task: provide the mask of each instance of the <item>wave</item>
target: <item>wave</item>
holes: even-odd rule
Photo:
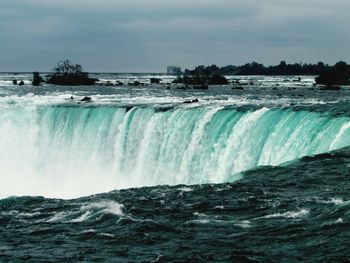
[[[93,107],[17,106],[5,108],[0,112],[0,191],[2,196],[21,195],[43,195],[47,197],[55,197],[70,198],[104,192],[116,189],[164,184],[172,185],[183,184],[221,183],[234,181],[241,178],[240,172],[262,165],[277,165],[306,156],[330,151],[350,145],[350,117],[334,117],[325,113],[264,108],[256,109],[238,109],[219,106],[205,107],[177,107],[161,111],[151,107]]]

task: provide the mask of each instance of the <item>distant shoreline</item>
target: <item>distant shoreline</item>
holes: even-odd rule
[[[219,74],[229,76],[294,76],[317,76],[323,71],[334,67],[324,62],[310,63],[297,63],[289,64],[282,60],[278,65],[266,65],[259,63],[253,61],[242,65],[234,65],[218,66],[214,64],[209,66],[201,65],[196,66],[192,69],[184,68],[186,69],[179,74],[190,75],[197,74],[201,75],[210,74]],[[157,74],[162,75],[178,75],[176,74],[169,74],[164,71],[160,72],[127,72],[105,71],[92,71],[88,74],[148,74],[153,75]],[[24,71],[1,71],[2,74],[30,74],[34,71],[38,71],[41,74],[50,74],[53,72],[49,70],[42,71],[35,69],[36,70]]]

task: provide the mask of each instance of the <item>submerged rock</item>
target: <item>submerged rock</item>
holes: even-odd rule
[[[173,82],[178,84],[182,83],[188,85],[202,86],[213,85],[225,85],[229,84],[228,80],[223,76],[219,74],[215,74],[211,75],[189,75],[181,77],[182,76],[178,76]]]
[[[80,100],[83,102],[91,102],[92,100],[92,98],[88,96],[86,96],[82,99]]]
[[[106,86],[113,86],[112,82],[108,80],[105,85]]]
[[[192,100],[187,100],[182,103],[188,104],[193,103],[197,103],[200,101],[198,99],[194,99]]]
[[[151,78],[150,81],[151,84],[159,84],[161,80],[160,78]]]
[[[143,84],[138,81],[132,81],[134,82],[130,82],[129,81],[128,86],[138,86]]]

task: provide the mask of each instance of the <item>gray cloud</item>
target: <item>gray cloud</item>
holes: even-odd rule
[[[254,60],[267,64],[274,64],[282,60],[289,62],[316,62],[321,60],[330,63],[340,60],[350,60],[348,49],[350,34],[350,18],[347,13],[350,7],[350,1],[346,0],[325,1],[321,0],[308,1],[300,0],[289,1],[273,0],[260,1],[250,0],[200,0],[196,1],[180,0],[176,1],[154,0],[63,0],[59,1],[43,0],[3,0],[0,9],[0,71],[13,71],[50,70],[56,61],[67,58],[83,65],[88,71],[163,71],[167,65],[174,64],[186,67],[192,67],[199,64],[241,64]]]

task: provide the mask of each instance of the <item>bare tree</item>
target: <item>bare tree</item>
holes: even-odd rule
[[[82,66],[78,64],[72,64],[69,59],[62,61],[58,62],[55,68],[54,67],[55,74],[62,75],[78,75],[83,74]]]
[[[93,78],[89,78],[88,73],[84,72],[81,65],[71,63],[68,59],[63,61],[58,62],[56,66],[53,70],[54,71],[52,75],[49,75],[47,79],[47,83],[51,84],[60,85],[92,85],[98,80]]]

